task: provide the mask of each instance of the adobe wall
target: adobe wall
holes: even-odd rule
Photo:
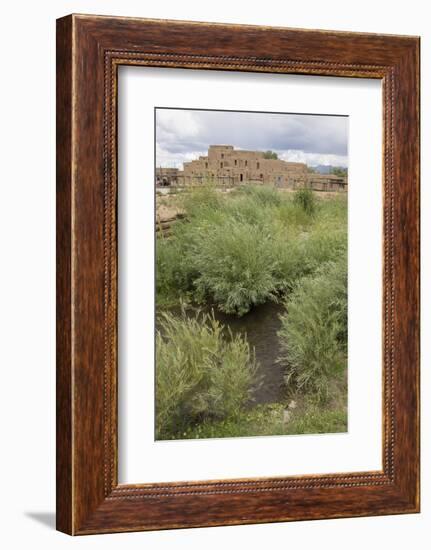
[[[184,163],[184,171],[178,171],[173,175],[165,174],[164,177],[170,180],[174,184],[186,186],[203,184],[209,182],[222,186],[231,186],[243,183],[270,185],[281,188],[288,188],[293,189],[307,187],[320,191],[341,190],[347,189],[347,179],[339,176],[310,173],[305,163],[288,162],[280,159],[265,159],[263,151],[256,151],[236,150],[232,145],[210,145],[208,155],[199,157],[199,159]],[[163,177],[161,171],[159,176]]]

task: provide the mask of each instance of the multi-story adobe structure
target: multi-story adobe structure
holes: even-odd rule
[[[274,158],[267,158],[263,151],[255,151],[239,150],[230,145],[210,145],[208,155],[199,157],[199,159],[184,163],[184,170],[160,168],[156,170],[156,182],[163,181],[168,184],[188,186],[198,185],[210,182],[220,186],[231,186],[243,183],[260,184],[293,189],[307,187],[317,190],[347,190],[347,178],[334,175],[328,175],[312,173],[305,163],[289,162]],[[169,176],[165,170],[175,171]]]

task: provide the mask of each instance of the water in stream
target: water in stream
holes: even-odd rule
[[[269,302],[254,308],[248,313],[241,317],[222,313],[214,308],[214,316],[221,324],[229,326],[234,334],[240,333],[246,335],[251,348],[255,348],[255,356],[259,365],[258,376],[260,383],[254,393],[254,404],[272,403],[282,401],[284,389],[283,380],[283,366],[277,362],[280,350],[277,332],[280,328],[281,323],[278,315],[285,310],[282,305]],[[210,312],[211,308],[199,308],[203,312]],[[193,310],[187,310],[190,315],[194,315]]]

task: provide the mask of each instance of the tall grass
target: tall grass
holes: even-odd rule
[[[303,188],[296,191],[294,197],[294,202],[305,212],[309,215],[314,215],[316,208],[316,201],[315,196],[312,190],[307,188]]]
[[[286,313],[281,317],[282,327],[279,333],[282,353],[280,358],[286,366],[286,385],[293,385],[296,390],[313,394],[320,401],[326,401],[334,392],[334,380],[345,375],[347,356],[347,259],[344,253],[337,261],[324,264],[313,274],[300,279],[292,293],[285,299]]]
[[[297,199],[297,194],[284,193],[271,188],[260,186],[245,186],[223,197],[211,186],[188,190],[180,197],[187,217],[173,226],[171,238],[158,237],[156,252],[156,279],[158,304],[176,303],[180,299],[198,303],[209,302],[222,311],[242,315],[256,305],[266,301],[280,299],[286,291],[291,290],[299,278],[312,273],[323,263],[336,259],[347,247],[346,202],[344,197],[320,202],[313,195],[310,204],[314,204],[312,211]]]
[[[234,336],[209,314],[187,317],[183,311],[181,316],[176,316],[170,313],[163,313],[158,320],[158,330],[156,336],[156,439],[167,439],[179,437],[185,429],[199,421],[229,417],[234,417],[251,398],[252,387],[256,374],[256,366],[254,355],[247,342],[241,335]]]
[[[282,196],[279,191],[275,188],[262,185],[260,186],[245,185],[240,188],[240,193],[242,193],[246,196],[251,197],[255,201],[259,203],[264,206],[279,206],[282,202]]]

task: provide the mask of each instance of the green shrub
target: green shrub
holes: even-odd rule
[[[235,336],[209,314],[187,317],[183,311],[181,316],[175,316],[170,313],[162,313],[158,320],[158,329],[156,335],[156,438],[161,439],[168,439],[176,436],[193,423],[207,419],[220,419],[226,417],[232,417],[251,399],[252,387],[256,374],[256,366],[254,355],[245,339],[240,335]]]
[[[316,200],[313,190],[306,188],[297,190],[294,194],[294,203],[301,207],[308,215],[314,215],[316,208]]]
[[[329,397],[332,379],[343,376],[346,368],[347,346],[347,259],[344,253],[337,261],[324,264],[313,274],[299,280],[293,291],[285,301],[286,313],[281,316],[282,327],[279,333],[281,348],[281,360],[286,366],[286,385],[293,384],[296,389],[313,393],[318,400],[325,400]]]
[[[191,263],[199,274],[194,283],[196,292],[195,296],[200,302],[208,297],[217,304],[222,311],[239,315],[243,315],[253,306],[275,298],[278,287],[278,282],[275,275],[278,265],[278,259],[273,252],[273,238],[270,232],[262,231],[260,227],[239,222],[231,221],[224,224],[211,227],[200,239],[196,241],[190,255]]]
[[[178,237],[174,238],[166,238],[162,236],[157,238],[156,245],[156,301],[159,306],[170,306],[178,304],[179,300],[187,302],[192,299],[192,295],[193,284],[199,273],[194,269],[189,260],[188,248],[192,245],[192,239],[188,232],[181,227],[182,222],[177,222],[176,230]]]
[[[311,274],[324,264],[330,261],[337,261],[341,256],[345,257],[347,249],[347,235],[345,226],[342,230],[335,231],[315,230],[311,231],[305,238],[301,240],[301,245],[303,268],[303,275]]]
[[[221,311],[243,315],[254,306],[269,300],[277,300],[285,293],[291,290],[299,278],[312,273],[323,263],[334,260],[344,253],[347,247],[347,211],[345,198],[333,198],[320,202],[314,213],[311,217],[295,199],[295,195],[264,186],[244,186],[225,196],[210,186],[188,190],[181,198],[186,214],[185,219],[174,224],[171,238],[157,238],[156,261],[157,301],[159,305],[174,303],[180,299],[197,303],[210,302]]]
[[[156,269],[156,297],[158,301],[168,302],[171,296],[175,297],[178,291],[183,288],[181,281],[183,274],[181,268],[181,249],[175,243],[163,237],[157,237]]]

